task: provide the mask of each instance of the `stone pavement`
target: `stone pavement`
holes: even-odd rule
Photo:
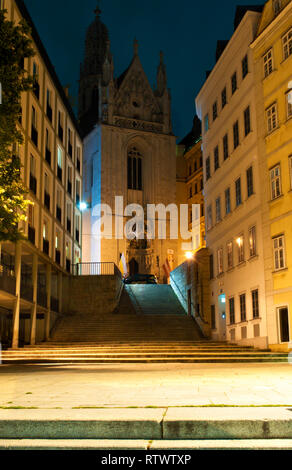
[[[46,409],[69,409],[83,407],[123,407],[174,407],[212,405],[263,406],[292,406],[292,364],[134,364],[116,365],[107,364],[105,365],[76,365],[72,366],[52,365],[0,366],[0,405],[2,409],[18,407]]]

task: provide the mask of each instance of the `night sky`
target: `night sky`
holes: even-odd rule
[[[152,87],[156,77],[160,49],[164,52],[168,76],[168,85],[171,89],[172,99],[174,133],[180,139],[190,131],[195,110],[194,100],[205,79],[205,71],[213,68],[217,39],[229,39],[233,32],[233,23],[236,4],[263,4],[264,0],[211,0],[207,1],[185,0],[101,0],[102,18],[109,30],[111,43],[111,50],[114,56],[115,76],[119,75],[128,67],[133,55],[133,41],[136,36],[139,42],[139,53],[142,64]],[[77,100],[79,66],[83,56],[86,29],[94,17],[93,11],[97,4],[97,0],[25,0],[25,2],[62,84],[70,84],[70,94]]]

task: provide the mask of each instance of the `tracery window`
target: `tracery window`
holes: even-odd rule
[[[142,189],[142,155],[136,147],[133,147],[129,150],[128,155],[128,189],[133,190],[137,190],[141,191]]]

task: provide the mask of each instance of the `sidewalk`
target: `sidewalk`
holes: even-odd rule
[[[59,408],[63,410],[84,407],[165,407],[218,405],[239,406],[292,406],[292,365],[286,364],[140,364],[114,365],[36,366],[0,366],[0,408],[20,407],[46,409]]]

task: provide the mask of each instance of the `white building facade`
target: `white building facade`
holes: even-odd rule
[[[205,178],[206,243],[211,253],[210,264],[211,277],[210,300],[212,319],[212,338],[263,348],[267,347],[268,343],[266,316],[266,302],[263,254],[261,202],[260,165],[256,112],[255,78],[251,51],[249,47],[255,37],[261,13],[247,9],[240,19],[232,37],[226,46],[196,99],[197,112],[202,122],[202,144]]]

